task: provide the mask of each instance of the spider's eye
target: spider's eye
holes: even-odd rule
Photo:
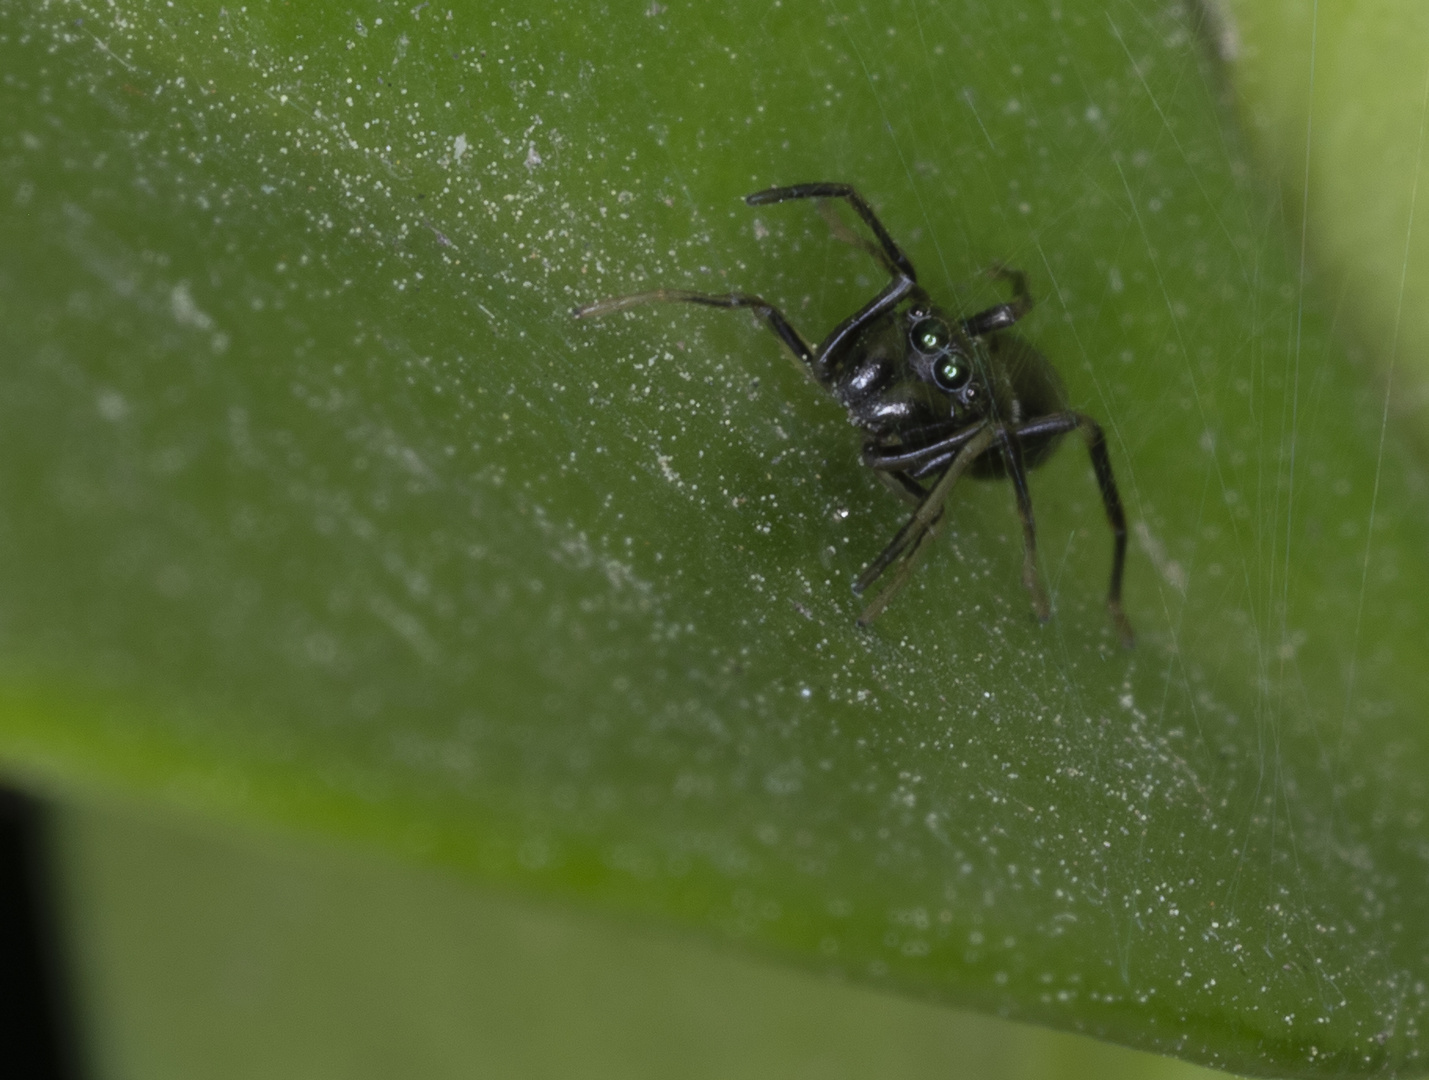
[[[927,317],[915,322],[910,331],[910,339],[914,347],[925,355],[935,355],[948,349],[951,343],[951,333],[946,323],[936,317]]]
[[[940,388],[948,392],[956,392],[967,385],[972,375],[972,366],[968,359],[956,354],[950,354],[941,358],[933,364],[932,373],[935,381]]]
[[[932,358],[932,376],[937,385],[946,392],[956,392],[967,385],[972,376],[972,366],[968,358],[954,351],[951,330],[946,322],[934,316],[926,316],[915,321],[909,331],[910,342],[919,353]]]

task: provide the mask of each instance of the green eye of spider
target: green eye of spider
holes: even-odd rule
[[[929,317],[920,320],[914,324],[910,331],[910,339],[917,350],[926,355],[932,355],[946,350],[951,342],[951,334],[947,324],[937,318]]]
[[[934,380],[942,390],[951,392],[959,390],[966,386],[971,377],[971,366],[965,358],[957,355],[949,355],[937,361],[933,367]]]

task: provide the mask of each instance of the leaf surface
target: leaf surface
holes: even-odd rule
[[[1426,972],[1423,670],[1426,504],[1373,392],[1337,351],[1218,105],[1219,84],[1184,16],[1154,4],[990,4],[391,7],[46,6],[0,12],[0,187],[12,202],[0,219],[0,508],[0,744],[12,766],[355,835],[492,880],[724,935],[812,968],[1234,1069],[1275,1074],[1367,1074],[1420,1067]],[[1072,443],[1032,481],[1055,619],[1038,626],[1019,583],[1020,531],[1006,486],[967,484],[927,565],[872,631],[858,631],[849,583],[900,523],[904,508],[858,464],[856,434],[757,324],[725,312],[653,307],[590,325],[570,320],[572,304],[654,286],[758,290],[815,340],[877,290],[882,272],[803,205],[746,209],[738,197],[770,183],[854,180],[941,298],[971,312],[999,295],[979,271],[998,262],[1026,268],[1040,303],[1024,332],[1062,371],[1075,403],[1105,423],[1134,531],[1126,598],[1139,645],[1121,651],[1101,609],[1111,545],[1085,456]]]

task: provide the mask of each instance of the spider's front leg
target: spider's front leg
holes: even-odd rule
[[[747,308],[765,320],[770,328],[795,357],[817,378],[819,370],[813,347],[808,344],[778,308],[756,295],[733,293],[720,295],[673,289],[660,289],[651,291],[606,299],[577,307],[571,312],[575,318],[596,318],[626,310],[642,304],[656,302],[681,302],[728,309]]]
[[[1040,621],[1046,622],[1051,616],[1050,603],[1038,571],[1036,529],[1021,442],[1014,430],[999,425],[991,428],[993,440],[1002,454],[1006,470],[1013,484],[1024,537],[1023,583],[1031,595],[1034,611]],[[974,426],[964,428],[916,449],[883,449],[874,444],[865,445],[863,463],[878,470],[880,477],[892,474],[916,490],[921,491],[913,477],[926,475],[958,459],[970,444],[989,428]],[[871,584],[898,555],[891,546],[865,571],[855,586],[856,593]],[[929,537],[941,516],[941,506],[927,528]],[[873,618],[865,612],[865,623]],[[921,545],[926,539],[914,542]]]
[[[916,283],[916,273],[910,260],[893,239],[867,202],[851,184],[820,182],[772,188],[753,193],[745,197],[746,204],[752,206],[767,205],[786,201],[808,199],[824,200],[837,198],[845,200],[874,234],[878,241],[881,253],[875,255],[894,276],[902,276]]]
[[[795,200],[818,200],[843,199],[853,209],[878,240],[876,248],[836,227],[835,235],[866,250],[888,270],[892,279],[877,296],[857,312],[841,322],[817,348],[818,368],[816,375],[824,383],[843,352],[855,342],[862,331],[873,322],[885,317],[908,298],[923,295],[917,284],[916,272],[910,260],[894,240],[868,203],[853,186],[842,183],[818,182],[766,189],[746,196],[745,203],[751,206],[761,206]]]
[[[982,425],[974,429],[946,469],[909,519],[879,556],[860,574],[853,587],[855,594],[861,594],[893,565],[893,578],[867,606],[857,620],[860,626],[867,626],[880,614],[903,586],[932,535],[951,490],[977,457],[986,451],[997,437],[995,431],[990,425]]]
[[[906,501],[916,506],[921,503],[927,494],[927,490],[902,471],[880,471],[874,472],[878,479],[887,487]]]
[[[946,425],[932,429],[935,439],[917,446],[900,445],[887,448],[872,440],[865,443],[860,458],[864,465],[879,472],[906,472],[909,477],[915,479],[931,474],[952,460],[960,448],[977,434],[980,429],[978,424]]]

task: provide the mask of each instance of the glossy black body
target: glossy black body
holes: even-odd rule
[[[992,420],[1015,426],[1029,419],[1066,411],[1066,388],[1053,366],[1024,339],[1004,330],[978,339],[965,334],[958,321],[934,306],[920,288],[903,304],[867,325],[840,350],[816,366],[816,377],[847,410],[851,421],[867,433],[869,450],[912,449],[957,430],[971,428],[981,421]],[[954,350],[971,360],[972,376],[965,386],[955,391],[940,387],[931,374],[932,357],[921,354],[909,341],[911,327],[928,317],[939,318],[954,331]],[[1023,460],[1029,469],[1045,461],[1066,433],[1055,431],[1022,439]],[[1008,467],[1001,447],[994,447],[973,461],[968,473],[977,477],[1006,477]],[[910,470],[914,476],[925,476],[937,468],[936,459]]]
[[[963,318],[940,309],[918,283],[914,267],[858,192],[846,184],[818,183],[768,189],[745,198],[753,206],[799,199],[845,200],[877,239],[871,243],[832,218],[835,235],[868,253],[889,272],[889,283],[858,311],[846,318],[816,347],[803,338],[778,308],[756,295],[736,293],[722,295],[664,289],[605,300],[575,309],[576,317],[600,316],[652,301],[684,302],[723,308],[748,308],[760,316],[819,384],[844,406],[852,422],[865,433],[862,460],[917,508],[898,534],[853,584],[859,594],[890,570],[892,580],[858,617],[861,624],[871,623],[900,589],[942,517],[947,496],[961,476],[1004,477],[1013,483],[1024,534],[1023,578],[1039,618],[1048,619],[1051,609],[1036,568],[1036,531],[1026,473],[1049,457],[1066,434],[1078,430],[1085,439],[1114,541],[1108,609],[1120,640],[1130,646],[1133,634],[1120,603],[1126,545],[1126,525],[1102,429],[1091,417],[1069,410],[1063,381],[1045,357],[1010,330],[1033,306],[1024,273],[1001,267],[992,273],[1011,284],[1012,300]]]

